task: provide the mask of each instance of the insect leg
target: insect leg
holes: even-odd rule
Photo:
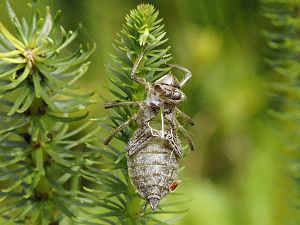
[[[175,113],[167,113],[169,114],[165,114],[165,118],[166,118],[170,127],[170,128],[167,133],[166,132],[165,138],[168,142],[172,149],[172,151],[174,151],[177,156],[181,158],[183,154],[182,151],[181,145],[178,137],[176,133],[176,131],[178,128],[178,123],[176,119]],[[172,132],[175,131],[175,133]]]
[[[177,121],[177,125],[179,130],[187,140],[191,150],[194,150],[195,148],[191,138],[189,134],[182,125],[180,125]]]
[[[163,111],[161,111],[161,120],[162,128],[161,133],[162,131],[162,136],[163,138],[165,133],[164,124],[164,118]]]
[[[179,116],[184,119],[191,125],[194,126],[192,125],[196,125],[195,124],[192,118],[177,108],[176,107],[176,111],[178,115]]]
[[[192,73],[186,68],[182,66],[175,64],[168,64],[168,66],[169,66],[176,69],[184,71],[186,73],[183,79],[180,83],[180,87],[183,87],[186,83],[187,81],[191,79],[192,75]]]
[[[131,118],[117,127],[111,134],[111,135],[104,140],[104,144],[107,145],[117,133],[124,129],[125,127],[129,125],[130,122],[136,120],[137,115],[135,113]]]
[[[145,79],[137,77],[136,74],[138,67],[142,60],[144,56],[144,52],[142,52],[138,57],[135,62],[133,66],[133,68],[130,74],[131,79],[137,82],[138,83],[143,84],[141,85],[147,86],[147,81]]]
[[[104,107],[105,109],[119,107],[134,106],[139,106],[139,103],[141,102],[137,101],[132,101],[130,102],[113,102],[105,103]]]
[[[181,158],[183,155],[181,145],[178,137],[176,133],[173,134],[172,129],[171,129],[166,133],[166,137],[165,138],[171,147],[172,148],[172,152],[174,152],[177,156]]]
[[[130,140],[127,146],[128,156],[132,155],[133,154],[144,147],[153,137],[152,132],[157,133],[159,132],[153,128],[152,130],[147,127],[142,127],[137,130]]]

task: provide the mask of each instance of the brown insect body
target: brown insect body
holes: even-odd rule
[[[139,195],[147,200],[153,209],[155,209],[160,200],[166,196],[169,192],[169,187],[173,182],[177,180],[178,158],[174,153],[172,149],[168,143],[164,140],[159,137],[152,137],[150,141],[146,144],[138,151],[131,155],[127,156],[128,170],[129,176],[136,190]]]
[[[186,99],[185,95],[180,89],[192,76],[189,70],[178,65],[169,64],[169,66],[186,72],[185,76],[180,83],[175,76],[171,74],[167,74],[152,83],[147,82],[146,80],[135,75],[137,68],[143,57],[143,52],[138,58],[131,73],[131,78],[135,81],[145,86],[147,91],[147,95],[145,101],[119,102],[106,103],[104,108],[135,106],[139,107],[139,111],[128,120],[115,129],[111,135],[103,143],[108,144],[117,133],[129,125],[130,121],[134,121],[138,124],[138,128],[130,140],[126,148],[128,152],[127,160],[129,176],[139,195],[147,200],[154,210],[161,199],[166,196],[168,192],[174,191],[179,182],[177,178],[178,159],[183,156],[181,145],[176,131],[180,131],[187,140],[192,150],[194,146],[188,132],[177,122],[177,117],[180,116],[192,125],[194,124],[191,118],[177,108],[177,105]],[[151,127],[150,122],[160,113],[161,115],[161,122],[162,128],[158,130]],[[165,128],[164,120],[166,120],[167,127]]]

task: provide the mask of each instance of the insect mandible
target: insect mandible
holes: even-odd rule
[[[178,109],[176,106],[186,99],[185,94],[180,90],[192,76],[191,72],[187,69],[181,66],[174,64],[168,64],[169,67],[184,71],[186,76],[179,82],[175,76],[170,73],[163,76],[152,83],[148,82],[144,79],[136,76],[137,69],[144,56],[143,51],[137,59],[130,74],[131,79],[145,87],[147,92],[146,99],[143,101],[117,102],[105,103],[105,109],[117,107],[121,107],[134,106],[139,107],[139,111],[135,114],[127,121],[118,126],[104,142],[107,145],[115,135],[129,125],[132,120],[138,124],[138,128],[130,139],[126,148],[128,152],[127,160],[129,176],[139,195],[146,199],[154,210],[161,199],[169,192],[174,191],[179,182],[177,178],[178,158],[181,158],[183,154],[177,131],[181,132],[184,137],[186,138],[191,150],[194,150],[194,146],[189,134],[181,124],[177,121],[177,117],[181,117],[194,126],[193,120],[187,115]],[[161,117],[161,129],[158,130],[151,127],[150,122],[160,113]],[[165,119],[168,126],[165,129]]]

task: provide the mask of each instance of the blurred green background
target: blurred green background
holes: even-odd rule
[[[186,169],[181,174],[182,182],[177,191],[183,193],[182,199],[193,199],[187,205],[190,209],[186,216],[174,224],[205,225],[273,225],[285,223],[293,212],[288,206],[289,178],[285,174],[285,161],[281,151],[281,139],[273,127],[274,121],[270,120],[267,114],[268,101],[265,76],[271,72],[264,66],[262,57],[263,39],[261,35],[263,21],[260,15],[260,3],[256,0],[173,0],[147,1],[124,0],[39,0],[42,9],[49,4],[53,13],[59,9],[63,12],[63,23],[65,27],[74,30],[80,22],[83,26],[80,38],[81,43],[96,42],[98,48],[91,58],[92,64],[89,71],[80,83],[83,90],[95,90],[98,95],[108,96],[109,75],[104,66],[110,62],[109,54],[112,50],[112,42],[116,37],[116,33],[121,30],[125,15],[139,3],[152,3],[160,12],[160,17],[164,17],[165,27],[175,62],[189,68],[193,74],[192,81],[183,89],[188,98],[181,109],[194,118],[196,125],[190,129],[196,146],[196,151],[189,153],[182,162]],[[28,14],[27,0],[11,0],[13,7],[20,16]],[[104,111],[102,99],[98,97],[98,103],[90,107],[92,117],[101,117],[109,114]],[[0,20],[8,27],[8,21],[4,1],[0,1]]]

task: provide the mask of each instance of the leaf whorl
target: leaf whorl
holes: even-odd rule
[[[75,197],[78,190],[72,187],[73,177],[79,177],[81,168],[86,166],[86,159],[92,160],[96,156],[94,151],[86,148],[86,143],[93,142],[98,129],[85,135],[91,123],[82,121],[87,115],[85,108],[94,101],[90,98],[94,93],[78,94],[78,88],[74,84],[87,70],[90,63],[87,60],[96,46],[81,47],[75,52],[70,51],[70,44],[77,38],[79,30],[66,32],[59,23],[60,11],[53,17],[50,12],[50,8],[46,8],[46,14],[43,19],[33,3],[29,20],[19,20],[8,0],[5,0],[10,20],[15,32],[10,31],[0,22],[0,100],[1,108],[0,117],[0,161],[1,185],[0,197],[6,202],[0,206],[0,215],[5,220],[5,224],[56,224],[66,216],[77,220],[76,209],[77,201]],[[70,127],[68,123],[79,120],[82,124],[77,127]]]

